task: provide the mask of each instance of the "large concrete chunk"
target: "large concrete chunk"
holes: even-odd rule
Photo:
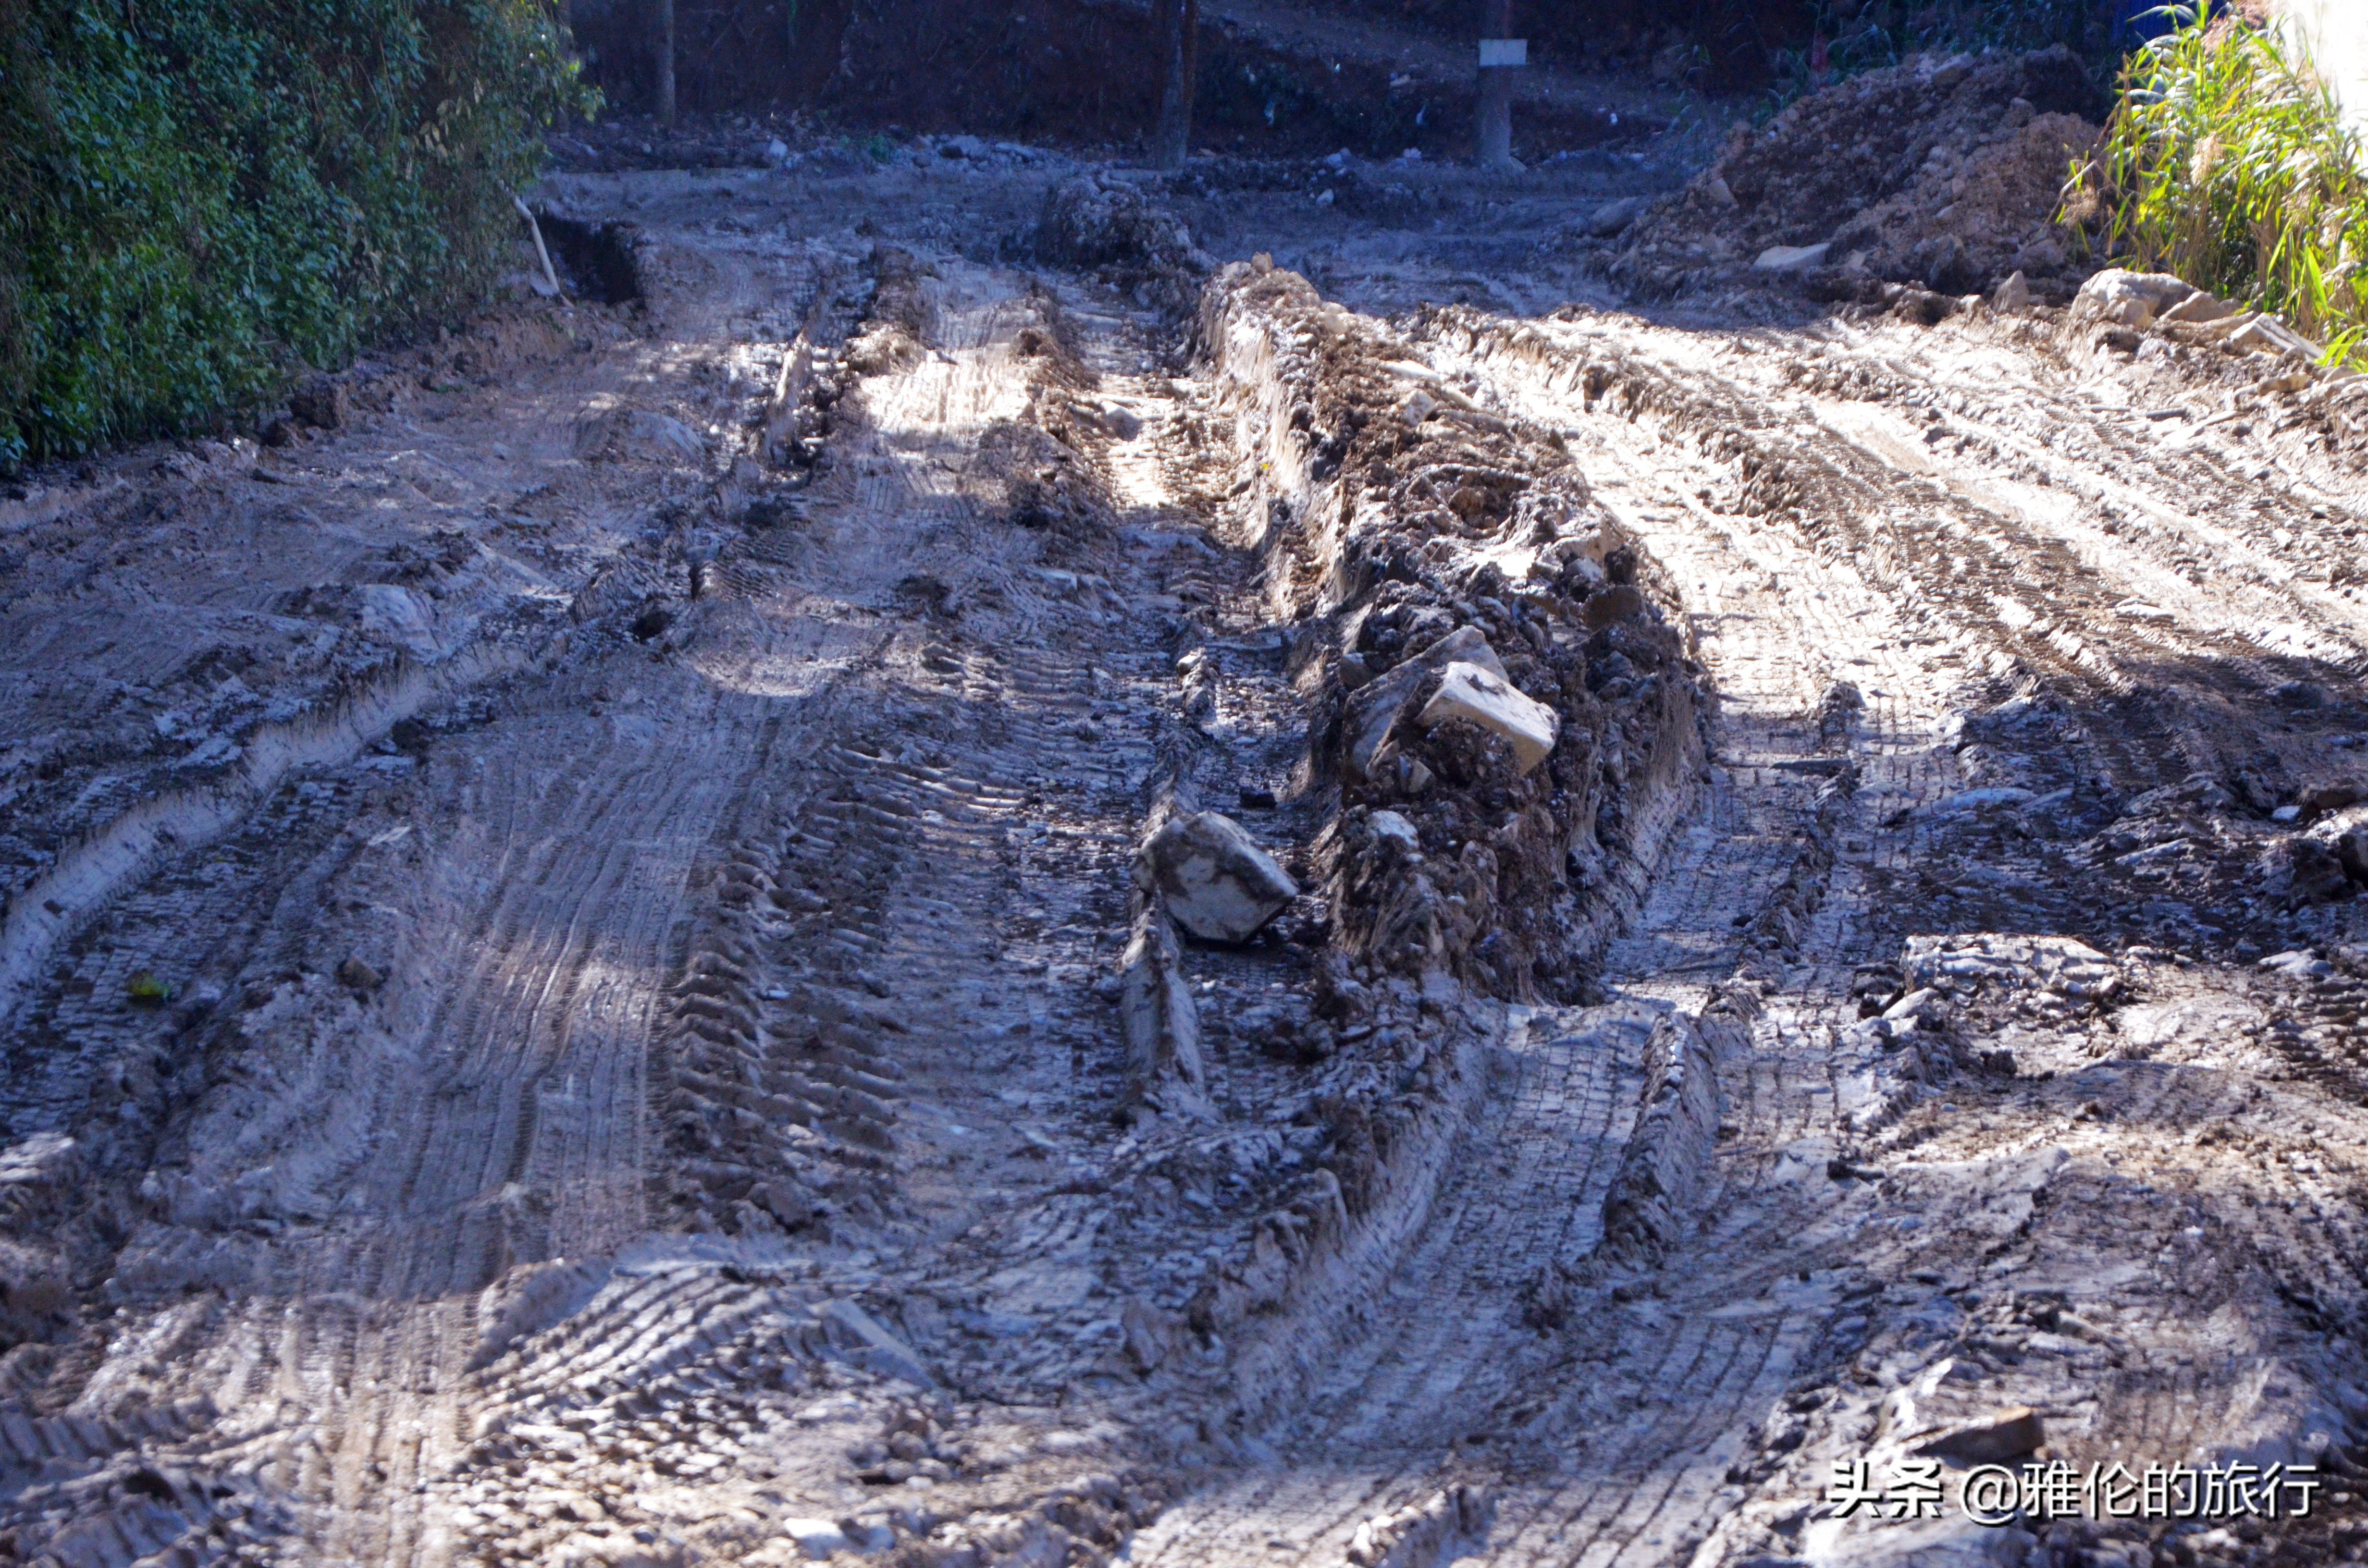
[[[1527,774],[1554,749],[1558,732],[1558,719],[1553,710],[1512,687],[1505,677],[1475,665],[1458,662],[1446,667],[1440,687],[1417,718],[1427,730],[1454,719],[1473,723],[1505,739],[1515,753],[1518,772]]]
[[[1474,664],[1502,677],[1503,666],[1484,635],[1476,627],[1463,627],[1417,652],[1354,694],[1347,712],[1348,767],[1355,777],[1367,777],[1403,711],[1429,674],[1455,662]]]
[[[1203,939],[1234,942],[1246,941],[1294,898],[1299,891],[1289,874],[1233,820],[1212,811],[1171,819],[1153,839],[1148,849],[1150,868],[1171,917],[1186,931]]]

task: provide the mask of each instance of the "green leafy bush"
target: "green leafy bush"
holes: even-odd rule
[[[2330,363],[2358,357],[2368,324],[2359,273],[2368,251],[2368,185],[2360,137],[2344,125],[2329,88],[2287,57],[2277,34],[2179,6],[2175,29],[2133,54],[2124,68],[2122,97],[2099,161],[2074,175],[2066,217],[2100,223],[2113,253],[2143,269],[2169,271],[2195,285],[2284,316],[2305,334],[2328,345]]]
[[[337,368],[368,340],[450,313],[480,294],[518,222],[508,194],[539,168],[542,127],[595,105],[566,52],[564,29],[542,0],[0,0],[0,469],[156,431],[193,428],[270,398],[300,365]]]

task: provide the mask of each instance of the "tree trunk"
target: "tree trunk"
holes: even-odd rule
[[[657,62],[656,91],[656,117],[661,124],[671,127],[676,121],[676,38],[674,0],[655,0]]]
[[[1155,25],[1163,69],[1163,83],[1158,122],[1154,134],[1152,150],[1155,165],[1164,169],[1182,169],[1189,156],[1192,107],[1197,83],[1197,39],[1198,0],[1156,0]]]
[[[1496,172],[1514,172],[1521,167],[1511,154],[1511,107],[1514,68],[1498,65],[1478,69],[1476,161],[1481,168]],[[1484,0],[1483,38],[1508,39],[1513,24],[1513,0]]]

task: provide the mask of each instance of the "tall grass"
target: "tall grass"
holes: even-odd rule
[[[2177,28],[2133,53],[2123,67],[2122,97],[2097,161],[2075,172],[2067,190],[2066,219],[2100,225],[2111,253],[2145,270],[2164,270],[2215,293],[2283,315],[2308,336],[2327,344],[2329,364],[2362,358],[2368,347],[2368,305],[2360,271],[2368,256],[2368,181],[2361,138],[2342,123],[2331,90],[2290,56],[2278,36],[2183,5],[2165,7]]]

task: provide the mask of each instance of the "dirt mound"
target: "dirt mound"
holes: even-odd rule
[[[1107,173],[1066,181],[1049,193],[1040,217],[1019,248],[1047,263],[1089,271],[1101,280],[1133,291],[1140,303],[1163,305],[1179,313],[1190,307],[1212,260],[1195,246],[1190,231],[1174,213],[1147,198],[1135,185]]]
[[[1329,305],[1299,275],[1252,262],[1225,268],[1204,297],[1200,333],[1249,421],[1265,424],[1268,595],[1301,619],[1304,664],[1323,668],[1308,762],[1311,781],[1338,790],[1339,813],[1317,845],[1335,929],[1333,987],[1351,999],[1378,978],[1446,971],[1481,994],[1519,1000],[1583,995],[1589,965],[1656,849],[1656,823],[1698,756],[1698,671],[1674,622],[1675,595],[1665,573],[1597,501],[1557,436],[1492,412],[1370,322]],[[1498,707],[1482,721],[1446,722],[1441,715],[1483,705],[1493,691]],[[1463,324],[1452,311],[1425,328],[1452,333]],[[1533,721],[1545,750],[1525,749],[1523,724]]]
[[[1769,278],[1792,277],[1838,297],[1883,281],[1912,283],[1950,294],[1984,290],[2020,268],[2041,293],[2068,295],[2081,270],[2077,237],[2055,222],[2066,169],[2095,144],[2102,105],[2076,56],[2062,47],[2025,55],[1930,57],[1864,76],[1794,104],[1761,131],[1736,131],[1719,159],[1681,193],[1645,215],[1611,268],[1630,284],[1667,294],[1748,269]]]

